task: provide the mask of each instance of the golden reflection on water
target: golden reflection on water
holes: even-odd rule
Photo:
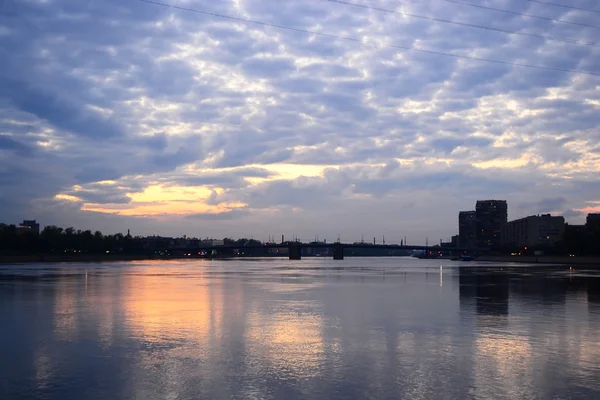
[[[42,348],[37,349],[35,353],[34,365],[35,373],[35,379],[36,385],[38,389],[43,389],[47,387],[53,376],[54,368],[52,364],[52,360],[47,353],[46,348],[40,347]]]
[[[245,386],[237,389],[245,397],[270,397],[265,379],[277,381],[318,379],[343,380],[348,371],[367,377],[366,390],[390,394],[397,390],[398,398],[426,398],[436,391],[449,394],[464,374],[466,391],[474,398],[544,398],[536,392],[545,387],[556,388],[546,375],[555,367],[581,387],[599,390],[597,361],[600,356],[600,338],[597,334],[596,304],[588,304],[588,292],[581,292],[567,296],[566,302],[543,303],[543,296],[520,299],[519,294],[482,286],[458,299],[458,290],[447,292],[456,282],[449,278],[444,286],[442,268],[439,275],[440,294],[451,293],[454,314],[439,319],[440,303],[425,291],[408,292],[402,303],[401,291],[382,292],[386,297],[366,285],[348,285],[344,290],[364,290],[357,294],[366,305],[339,303],[335,295],[323,296],[327,289],[340,288],[339,283],[286,271],[275,278],[263,275],[253,276],[246,270],[236,272],[224,264],[202,261],[183,263],[162,261],[131,264],[129,268],[96,271],[75,277],[61,276],[54,282],[52,323],[55,338],[76,344],[78,340],[98,339],[108,353],[114,347],[128,352],[130,393],[139,398],[184,398],[190,386],[220,398],[231,398],[237,381],[243,381]],[[61,358],[41,347],[35,354],[35,379],[40,389],[57,379]],[[377,310],[376,319],[360,318],[366,310]],[[393,302],[404,305],[398,308],[380,306]],[[124,347],[132,338],[136,344],[130,348]],[[437,285],[435,272],[431,284]]]
[[[198,359],[217,357],[215,346],[227,336],[240,337],[245,344],[248,358],[257,361],[261,368],[268,368],[278,373],[300,377],[309,377],[317,375],[325,352],[323,342],[323,320],[319,314],[311,311],[285,312],[273,311],[267,308],[261,308],[250,299],[245,299],[243,287],[231,281],[227,282],[227,293],[223,289],[223,282],[217,279],[211,279],[204,267],[191,274],[182,274],[176,270],[157,266],[144,268],[143,273],[131,273],[122,278],[124,295],[122,299],[126,322],[133,336],[143,339],[147,343],[176,345],[167,351],[171,357],[194,357]],[[309,303],[299,305],[305,310],[311,310],[314,305]]]
[[[53,317],[54,334],[59,340],[71,341],[76,339],[79,327],[78,323],[77,302],[79,296],[75,289],[77,287],[68,279],[58,279],[56,283],[55,300],[55,310]]]
[[[144,269],[143,273],[137,273],[129,274],[123,277],[123,288],[124,294],[122,307],[125,313],[127,323],[134,336],[141,338],[148,342],[155,342],[184,340],[200,342],[206,341],[207,335],[211,334],[219,336],[222,324],[222,298],[219,294],[219,286],[214,284],[210,285],[202,274],[196,273],[183,275],[180,271],[157,266],[151,266]]]
[[[316,376],[322,372],[319,368],[324,358],[323,323],[322,317],[316,313],[294,312],[278,312],[271,314],[263,313],[257,310],[253,310],[248,317],[248,324],[249,328],[246,335],[246,339],[254,353],[253,357],[258,357],[272,369],[275,373],[300,378],[307,378]]]
[[[532,359],[533,355],[532,347],[527,337],[511,336],[504,334],[490,334],[481,334],[475,339],[474,370],[474,377],[477,387],[481,389],[490,389],[503,391],[503,396],[508,396],[514,398],[522,398],[523,392],[532,387],[533,381]],[[484,392],[486,393],[477,393],[485,398],[493,398],[500,393]]]

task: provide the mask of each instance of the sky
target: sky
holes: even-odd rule
[[[270,235],[348,241],[384,236],[389,244],[407,237],[409,243],[433,242],[458,233],[458,211],[473,209],[478,199],[506,199],[509,206],[509,220],[543,212],[564,215],[568,223],[583,223],[588,212],[600,211],[600,43],[600,2],[593,0],[553,1],[587,11],[523,0],[405,0],[347,0],[369,8],[322,0],[163,0],[173,7],[134,0],[4,0],[0,8],[0,222],[11,223],[34,218],[47,225],[146,235],[213,237],[252,237],[265,241]],[[514,12],[508,13],[464,5],[468,3]]]

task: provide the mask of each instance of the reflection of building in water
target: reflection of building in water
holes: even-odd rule
[[[488,274],[478,275],[476,291],[476,306],[477,314],[482,315],[508,315],[509,289],[509,278],[508,273],[501,271]]]
[[[487,315],[491,316],[508,314],[509,288],[509,277],[507,271],[498,271],[479,268],[463,267],[459,271],[459,297],[461,308],[475,304],[477,315]]]
[[[587,296],[588,302],[596,305],[600,305],[600,278],[596,277],[592,278],[588,278],[587,281],[588,282],[587,287]]]
[[[476,291],[476,274],[473,269],[466,267],[460,267],[459,270],[459,298],[460,306],[461,310],[465,310],[469,308],[474,307],[475,303]]]
[[[555,276],[552,271],[544,270],[545,271],[536,272],[526,275],[522,275],[515,279],[510,288],[511,295],[516,301],[527,302],[533,301],[544,305],[557,304],[564,304],[566,300],[567,291],[569,287],[569,278],[566,276]]]

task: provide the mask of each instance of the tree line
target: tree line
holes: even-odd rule
[[[119,233],[106,235],[99,231],[79,230],[72,227],[64,228],[51,225],[45,227],[39,234],[26,230],[20,229],[14,225],[0,224],[0,253],[7,254],[43,254],[66,253],[88,253],[92,254],[111,253],[139,254],[150,253],[159,249],[164,250],[169,247],[199,246],[200,239],[183,237],[177,238],[146,237],[125,235]],[[259,240],[245,238],[237,239],[225,238],[223,244],[230,245],[249,246],[262,244]]]
[[[100,231],[80,230],[70,227],[65,229],[55,226],[46,226],[38,235],[34,232],[22,231],[14,225],[2,225],[0,229],[0,249],[1,253],[28,254],[76,252],[95,253],[117,252],[124,253],[135,253],[143,250],[141,237],[132,237],[119,233],[111,235],[104,235]]]

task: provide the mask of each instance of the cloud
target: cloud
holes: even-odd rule
[[[518,207],[521,208],[532,211],[534,213],[547,213],[549,212],[563,209],[568,202],[566,198],[562,197],[555,197],[551,198],[545,198],[535,202],[531,203],[525,202],[518,204]],[[572,214],[571,216],[576,216]]]
[[[16,110],[24,112],[36,117],[64,131],[83,138],[95,140],[106,139],[122,136],[124,133],[119,126],[108,118],[104,118],[96,112],[84,108],[82,104],[76,103],[67,98],[61,97],[58,93],[36,88],[24,81],[5,79],[0,79],[0,84],[3,88],[2,97],[13,106]]]
[[[214,221],[231,220],[235,220],[244,217],[250,213],[246,210],[234,210],[218,213],[206,213],[192,214],[186,217],[187,219],[192,220]]]
[[[24,144],[7,136],[0,136],[0,151],[7,151],[14,152],[18,155],[23,156],[28,156],[32,155],[35,149],[27,144]]]
[[[571,209],[569,209],[562,212],[562,215],[566,218],[580,217],[583,216],[583,212]]]
[[[280,1],[243,2],[225,1],[188,5],[205,11],[358,39],[351,41],[234,21],[138,2],[77,2],[61,0],[14,5],[19,18],[2,18],[0,30],[0,180],[0,219],[9,222],[31,216],[63,225],[73,225],[73,220],[109,228],[129,224],[141,232],[198,234],[189,223],[190,232],[180,232],[181,220],[214,221],[212,236],[255,235],[291,226],[311,237],[317,225],[356,236],[361,230],[395,230],[399,220],[421,237],[456,233],[456,212],[472,207],[478,198],[496,197],[509,199],[510,216],[564,210],[570,221],[581,222],[584,216],[574,211],[600,199],[596,183],[600,167],[600,79],[593,76],[470,60],[391,48],[386,45],[412,46],[431,51],[554,68],[600,71],[598,48],[444,24],[326,2]],[[590,28],[523,18],[445,2],[402,4],[403,11],[475,24],[485,24],[516,31],[595,42],[596,30]],[[542,16],[544,5],[500,0],[498,7]],[[586,13],[555,9],[553,17],[594,23]],[[398,9],[392,0],[377,0],[377,7]]]

